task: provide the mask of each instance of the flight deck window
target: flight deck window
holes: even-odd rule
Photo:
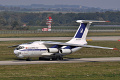
[[[28,44],[32,44],[34,42],[27,42],[29,43],[25,43]]]
[[[18,46],[16,49],[17,50],[25,48],[22,46]]]

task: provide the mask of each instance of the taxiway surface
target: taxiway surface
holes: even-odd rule
[[[11,41],[24,40],[69,40],[73,38],[71,37],[33,37],[29,38],[0,38],[0,41]],[[97,37],[87,37],[87,39],[90,39],[94,41],[116,41],[120,39],[120,36],[101,36]]]
[[[62,61],[28,61],[22,60],[8,61],[0,61],[0,65],[20,65],[33,64],[47,64],[60,63],[75,63],[88,62],[111,62],[120,61],[120,57],[107,57],[105,58],[87,58],[73,59],[65,59]]]

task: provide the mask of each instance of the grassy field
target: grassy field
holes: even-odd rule
[[[86,62],[84,63],[75,63],[59,64],[43,64],[37,65],[39,64],[33,65],[22,65],[6,66],[0,66],[0,79],[3,80],[119,80],[120,78],[120,62]]]
[[[73,37],[75,33],[76,32],[61,32],[63,33],[59,32],[55,33],[57,32],[42,32],[44,33],[41,33],[37,34],[39,33],[29,34],[0,34],[0,38],[4,38],[13,37]],[[112,35],[116,36],[120,36],[120,32],[90,32],[89,31],[88,36],[114,36]]]
[[[13,37],[70,37],[74,36],[75,33],[53,33],[55,32],[51,33],[45,32],[47,33],[43,33],[35,34],[37,33],[31,34],[0,34],[0,38],[7,38],[10,37],[8,38]]]
[[[116,25],[110,26],[106,26],[108,25],[104,26],[90,26],[90,30],[120,30],[120,26],[114,26]],[[78,27],[79,26],[52,26],[52,29],[74,29],[75,30],[76,29],[77,31]],[[46,26],[29,26],[29,30],[37,30],[38,29],[47,28],[47,24]]]
[[[120,32],[90,32],[89,31],[88,36],[120,36]]]
[[[86,62],[82,63],[76,63],[56,64],[44,64],[26,65],[20,65],[2,66],[1,64],[0,69],[0,80],[36,80],[119,80],[120,78],[120,62]],[[119,57],[120,55],[120,51],[99,49],[87,48],[82,48],[82,49],[72,54],[65,57],[66,58],[80,58],[97,57]],[[7,48],[7,46],[9,46],[24,43],[29,42],[27,41],[10,41],[8,42],[0,42],[0,60],[15,60],[17,59],[13,53],[14,48]],[[90,45],[96,45],[110,47],[115,47],[120,48],[119,44],[120,42],[114,41],[91,41],[87,43]]]

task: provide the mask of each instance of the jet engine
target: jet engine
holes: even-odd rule
[[[51,53],[58,53],[59,52],[63,54],[68,54],[72,53],[72,50],[70,49],[60,49],[60,50],[56,48],[48,48],[48,52]]]
[[[56,48],[48,48],[48,52],[51,53],[56,53],[60,51]]]
[[[64,54],[68,54],[72,53],[72,50],[70,49],[62,49],[61,48],[60,53]]]

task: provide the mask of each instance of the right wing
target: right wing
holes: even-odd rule
[[[70,46],[81,47],[94,48],[109,49],[114,50],[119,50],[117,48],[113,48],[105,47],[98,46],[86,45],[73,44],[69,43],[57,42],[50,41],[46,41],[42,44],[49,45],[53,45],[66,46]]]

